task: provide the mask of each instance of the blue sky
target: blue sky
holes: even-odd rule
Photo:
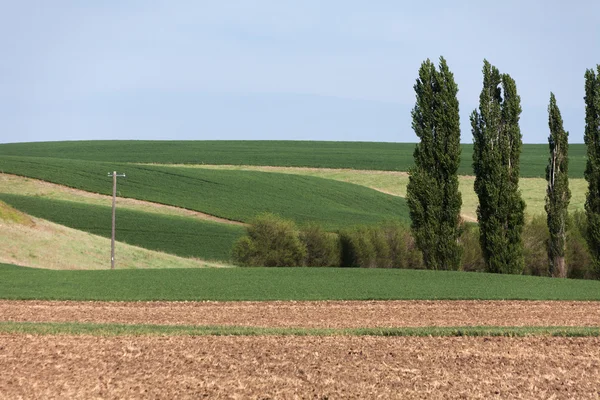
[[[546,143],[548,134],[546,110],[550,91],[554,91],[572,142],[583,142],[584,119],[584,71],[600,63],[600,2],[594,0],[566,1],[509,0],[501,1],[355,1],[351,0],[145,1],[110,0],[100,1],[0,1],[0,142],[101,139],[182,139],[331,140],[413,142],[417,140],[411,128],[410,110],[414,105],[413,87],[421,61],[445,56],[458,84],[463,142],[472,142],[469,115],[478,104],[483,58],[515,78],[522,103],[521,127],[525,143]]]

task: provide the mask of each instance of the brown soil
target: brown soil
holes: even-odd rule
[[[600,394],[600,338],[563,338],[541,337],[516,338],[314,337],[161,337],[151,336],[131,337],[47,336],[0,334],[0,397],[8,399],[23,398],[115,399],[119,398],[202,398],[255,399],[418,398],[524,398],[529,399],[598,398]]]
[[[70,321],[108,323],[150,324],[217,325],[228,325],[270,327],[322,327],[341,328],[364,327],[453,326],[600,326],[600,302],[520,301],[338,301],[316,302],[99,302],[37,301],[0,301],[0,321],[66,322]]]

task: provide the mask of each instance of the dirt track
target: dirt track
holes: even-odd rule
[[[364,327],[450,326],[600,326],[600,302],[502,301],[341,301],[319,302],[92,302],[0,301],[0,321],[66,322],[70,321],[108,323],[256,326],[261,327],[322,327],[341,328]]]
[[[0,335],[0,398],[230,398],[281,399],[304,398],[318,399],[355,398],[596,398],[600,395],[600,338],[480,338],[282,337],[127,337],[103,338],[84,336]]]

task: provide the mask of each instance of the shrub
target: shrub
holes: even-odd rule
[[[485,271],[485,263],[480,244],[480,235],[479,226],[474,223],[463,223],[461,227],[461,234],[459,240],[463,248],[463,252],[461,262],[461,270],[472,272],[481,272]]]
[[[533,217],[524,227],[522,236],[524,247],[524,253],[525,266],[522,274],[540,276],[549,276],[549,261],[547,248],[550,238],[546,217],[543,213]]]
[[[388,254],[389,259],[384,267],[419,269],[424,267],[422,255],[421,251],[417,248],[416,243],[409,229],[405,226],[396,222],[387,222],[380,227],[387,242],[389,251]]]
[[[371,240],[371,236],[368,227],[354,227],[339,232],[342,257],[341,255],[341,267],[365,267],[367,268],[376,267],[376,250]]]
[[[304,265],[311,267],[325,267],[340,266],[341,260],[341,251],[339,238],[336,234],[324,231],[322,227],[315,223],[310,223],[302,228],[300,232],[300,239],[306,249],[306,255],[304,259]]]
[[[593,268],[593,258],[588,248],[588,244],[585,236],[587,232],[587,217],[585,213],[580,210],[568,215],[566,255],[567,273],[567,278],[593,279],[598,277]]]
[[[235,245],[233,251],[233,258],[236,263],[245,266],[261,266],[270,267],[299,266],[303,263],[306,253],[306,248],[300,239],[298,229],[293,221],[286,220],[269,213],[258,216],[247,228],[247,234],[238,240]]]
[[[342,260],[341,265],[345,267],[386,268],[423,268],[423,259],[408,228],[399,223],[389,222],[377,226],[367,227],[357,227],[339,232],[342,252]]]

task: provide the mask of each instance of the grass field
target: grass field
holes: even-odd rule
[[[186,168],[196,168],[230,170],[239,170],[273,172],[301,175],[312,176],[357,184],[397,196],[406,197],[406,189],[409,179],[407,173],[394,171],[376,171],[336,169],[325,169],[293,167],[236,166],[227,165],[190,165]],[[531,216],[546,213],[544,208],[547,185],[545,178],[520,178],[519,185],[526,204],[526,214]],[[474,176],[459,176],[459,189],[462,195],[463,206],[460,214],[476,221],[476,210],[478,203],[478,199],[474,191]],[[569,184],[572,195],[568,211],[584,211],[585,197],[588,187],[587,180],[571,178]]]
[[[119,196],[144,200],[196,210],[227,219],[247,222],[262,212],[272,212],[300,223],[311,221],[319,222],[327,229],[334,229],[361,224],[372,224],[383,220],[398,219],[408,221],[408,209],[404,199],[381,193],[362,186],[313,177],[260,172],[194,169],[106,163],[45,158],[1,157],[0,162],[0,171],[39,179],[97,193],[110,194],[112,190],[111,178],[106,175],[108,171],[116,170],[126,173],[128,177],[119,181]]]
[[[0,264],[0,299],[90,300],[119,301],[167,300],[188,301],[214,300],[218,301],[237,300],[356,300],[379,299],[511,299],[534,300],[600,300],[600,281],[568,280],[523,276],[438,271],[366,269],[320,268],[248,268],[90,271],[60,271],[33,269]]]
[[[372,336],[395,337],[516,337],[543,336],[566,337],[600,337],[600,329],[595,327],[487,327],[411,327],[387,328],[350,328],[346,329],[332,328],[283,328],[232,326],[201,326],[126,324],[66,323],[0,322],[0,333],[14,334],[57,335],[91,335],[100,336],[145,335],[176,336],[182,335],[199,336]]]
[[[234,242],[244,234],[244,228],[239,226],[199,220],[187,217],[164,215],[121,209],[117,209],[118,228],[117,235],[118,241],[144,248],[163,252],[183,257],[192,257],[206,260],[229,261]],[[27,214],[54,222],[61,225],[109,238],[111,237],[111,207],[94,205],[34,197],[0,194],[0,199],[15,208]]]
[[[257,165],[360,169],[365,170],[407,171],[413,164],[414,143],[337,142],[293,141],[74,141],[70,142],[49,142],[0,144],[0,156],[20,156],[66,158],[93,161],[107,161],[119,163],[133,162],[138,163],[210,164]],[[521,160],[521,177],[544,177],[548,158],[548,144],[524,144]],[[583,178],[586,150],[584,144],[571,144],[569,172],[572,178]],[[460,175],[472,175],[472,145],[463,143],[462,160],[459,171]]]

